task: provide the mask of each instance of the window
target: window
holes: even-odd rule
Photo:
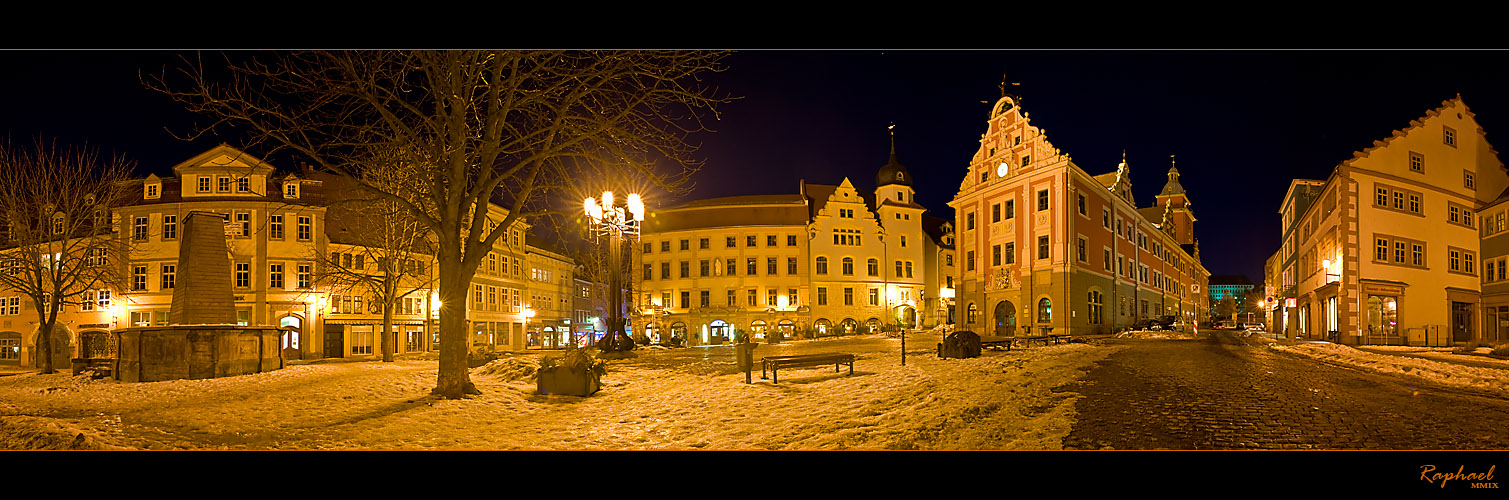
[[[689,261],[679,261],[679,278],[686,278],[690,277],[689,268]]]
[[[768,257],[766,262],[767,266],[767,275],[773,276],[778,274],[778,259],[774,257]]]
[[[900,241],[899,239],[900,246],[904,248],[905,247],[907,246],[907,242],[906,235],[902,234],[903,235],[899,235],[900,237]]]
[[[777,306],[779,294],[777,289],[773,288],[767,288],[767,306]]]
[[[652,264],[643,264],[643,277],[642,279],[647,281],[653,279],[653,268]]]
[[[285,184],[284,183],[284,188],[285,198],[298,198],[298,184],[295,182],[290,182]]]
[[[1103,264],[1104,270],[1108,271],[1112,271],[1111,256],[1111,251],[1108,249],[1103,249]]]
[[[894,276],[898,278],[903,276],[904,271],[903,266],[903,262],[898,259],[895,263],[895,272]]]
[[[241,193],[245,193],[250,192],[250,179],[245,177],[241,177],[236,179],[237,192]]]
[[[798,262],[797,258],[791,257],[787,259],[787,275],[793,275],[797,274],[798,270],[797,268]]]
[[[1470,171],[1464,171],[1464,184],[1465,188],[1471,190],[1475,190],[1475,183],[1474,174]]]
[[[1048,259],[1050,251],[1049,242],[1049,236],[1038,236],[1038,259]]]
[[[1086,200],[1085,196],[1082,194],[1077,194],[1077,207],[1079,215],[1087,215]]]
[[[679,240],[679,250],[684,251],[689,250],[689,240],[685,239]]]
[[[843,305],[853,305],[853,288],[849,287],[845,287],[843,290]]]
[[[1443,126],[1443,142],[1444,144],[1452,147],[1456,147],[1456,135],[1455,130],[1449,127]]]
[[[798,303],[798,293],[797,289],[788,289],[788,306],[796,307]]]
[[[992,204],[992,222],[1000,222],[1002,213],[1000,204]]]
[[[309,241],[312,237],[312,226],[311,217],[305,216],[299,216],[297,219],[297,239],[301,241]]]
[[[297,272],[298,288],[303,289],[309,289],[312,285],[312,265],[308,264],[299,264],[297,267]]]
[[[1412,151],[1409,154],[1409,169],[1414,172],[1423,173],[1424,165],[1424,159],[1423,154]]]
[[[1425,242],[1411,239],[1394,236],[1374,234],[1374,248],[1373,263],[1388,264],[1417,267],[1425,267]]]
[[[908,279],[913,277],[913,262],[907,261],[905,264],[905,268],[906,272],[905,275]]]
[[[1005,201],[1004,206],[1004,215],[1005,219],[1009,220],[1014,218],[1014,199],[1010,199]]]
[[[1086,248],[1087,244],[1087,240],[1083,237],[1078,237],[1076,251],[1077,256],[1077,260],[1081,262],[1087,262],[1087,252]]]
[[[747,306],[758,306],[758,291],[755,287],[750,289],[748,289],[747,298]]]
[[[208,176],[200,176],[197,180],[197,192],[204,193],[211,191],[211,185],[212,179]]]
[[[726,290],[726,303],[728,307],[733,307],[737,305],[736,298],[736,293],[734,289]]]
[[[1038,198],[1037,211],[1043,211],[1048,210],[1049,206],[1049,191],[1045,189],[1038,191]]]
[[[648,254],[652,253],[653,245],[649,242],[644,242],[642,245],[642,254]]]
[[[1103,215],[1102,219],[1103,227],[1109,230],[1111,227],[1111,222],[1110,213],[1109,209],[1103,209],[1102,215]]]
[[[660,266],[661,272],[661,279],[670,279],[670,262],[662,262]]]
[[[852,276],[854,269],[854,262],[852,258],[848,257],[844,257],[841,262],[842,272],[843,276]]]
[[[670,241],[666,240],[661,242],[660,249],[661,252],[670,252]]]
[[[753,235],[747,235],[746,238],[746,247],[756,247],[757,237]]]
[[[99,310],[108,310],[111,306],[111,293],[109,289],[98,289],[96,296],[96,305]]]
[[[154,199],[159,197],[159,184],[147,184],[145,187],[145,198]]]
[[[1004,247],[1004,263],[1008,265],[1015,263],[1015,253],[1014,242],[1007,242]]]
[[[820,257],[815,258],[815,273],[821,275],[827,275],[827,261],[826,257]]]
[[[1001,245],[992,245],[992,265],[993,267],[1002,265],[1002,249]]]
[[[798,242],[796,235],[787,235],[787,246],[797,246]]]
[[[710,262],[707,260],[700,260],[699,263],[699,277],[706,277],[710,275]]]
[[[699,249],[705,250],[710,248],[710,238],[700,238],[699,241]]]
[[[873,306],[878,305],[879,301],[879,289],[873,288],[868,289],[868,305]]]
[[[746,258],[746,275],[750,276],[754,276],[758,274],[757,262],[757,258]]]
[[[231,178],[226,176],[221,176],[217,178],[217,192],[229,192],[231,188]]]
[[[269,288],[281,289],[284,288],[284,264],[280,263],[274,263],[269,265],[270,271]]]
[[[1051,301],[1047,298],[1042,298],[1038,303],[1038,317],[1037,319],[1039,323],[1047,323],[1051,321]]]
[[[971,250],[967,252],[966,257],[966,264],[965,262],[966,271],[971,271],[975,270],[975,252]]]
[[[777,246],[778,237],[775,235],[767,235],[767,247],[773,247]]]
[[[825,287],[817,287],[817,305],[826,305],[827,301],[827,295]]]
[[[1467,274],[1475,274],[1476,258],[1476,251],[1453,247],[1448,247],[1448,270],[1451,272]]]
[[[245,237],[250,236],[250,218],[251,214],[248,212],[238,212],[234,214],[234,219],[240,230],[240,236]]]
[[[176,239],[176,215],[163,215],[162,237],[166,240]]]
[[[146,240],[148,237],[148,217],[133,217],[133,239],[138,240]],[[62,232],[55,230],[55,234]]]
[[[235,263],[235,286],[239,288],[245,288],[250,287],[250,263]]]
[[[163,264],[160,271],[161,277],[161,289],[166,290],[175,288],[176,265]]]
[[[706,308],[710,307],[710,291],[703,290],[699,292],[699,307]]]
[[[732,236],[726,237],[726,242],[725,246],[728,248],[736,247],[736,237]]]
[[[975,227],[975,215],[972,211],[966,214],[966,230],[973,230]]]
[[[735,276],[736,272],[737,264],[736,259],[726,259],[726,276]]]
[[[147,266],[143,265],[132,266],[131,289],[133,291],[147,291]]]

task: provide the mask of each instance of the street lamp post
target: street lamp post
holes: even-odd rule
[[[600,200],[589,197],[583,202],[588,221],[589,229],[596,238],[605,239],[609,245],[608,258],[611,271],[610,276],[609,311],[606,319],[607,333],[599,345],[601,351],[625,351],[633,348],[633,343],[624,332],[625,319],[622,310],[624,288],[620,283],[624,276],[621,259],[622,247],[625,243],[637,241],[640,234],[640,226],[644,218],[644,206],[639,194],[629,194],[625,206],[616,206],[613,192],[604,191]]]

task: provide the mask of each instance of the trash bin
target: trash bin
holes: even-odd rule
[[[751,374],[753,363],[753,353],[755,349],[759,344],[747,342],[735,344],[736,362],[739,370],[743,371],[746,375],[746,383],[751,383]]]

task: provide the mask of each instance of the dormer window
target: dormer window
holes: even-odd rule
[[[289,182],[284,185],[284,198],[299,198],[299,186],[297,182]]]
[[[227,176],[221,176],[217,178],[217,192],[229,192],[231,189],[231,178]]]
[[[210,192],[212,188],[211,183],[212,181],[210,177],[206,176],[199,176],[198,179],[197,188],[197,192],[204,193]]]
[[[250,192],[250,179],[245,177],[241,177],[236,179],[236,191],[239,193],[245,193]]]
[[[145,188],[144,199],[156,199],[160,197],[160,184],[146,184]]]
[[[904,175],[903,173],[898,171],[896,174],[896,180],[899,181],[904,181]]]

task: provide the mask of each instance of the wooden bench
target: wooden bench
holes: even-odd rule
[[[1003,347],[1009,351],[1013,346],[1018,338],[1009,336],[980,336],[980,343],[982,348],[993,347]]]
[[[833,353],[829,354],[820,354],[767,357],[761,358],[762,370],[762,379],[770,378],[773,382],[778,384],[778,369],[783,368],[820,366],[830,364],[835,364],[835,372],[839,372],[840,366],[847,364],[849,368],[849,374],[853,375],[853,364],[855,357],[851,354]],[[766,376],[768,370],[770,377]]]
[[[1046,347],[1050,342],[1055,345],[1066,342],[1071,341],[1071,336],[1066,334],[1047,334],[1045,335],[1041,335],[1026,337],[1018,337],[1018,339],[1029,345],[1033,342],[1042,342]]]

